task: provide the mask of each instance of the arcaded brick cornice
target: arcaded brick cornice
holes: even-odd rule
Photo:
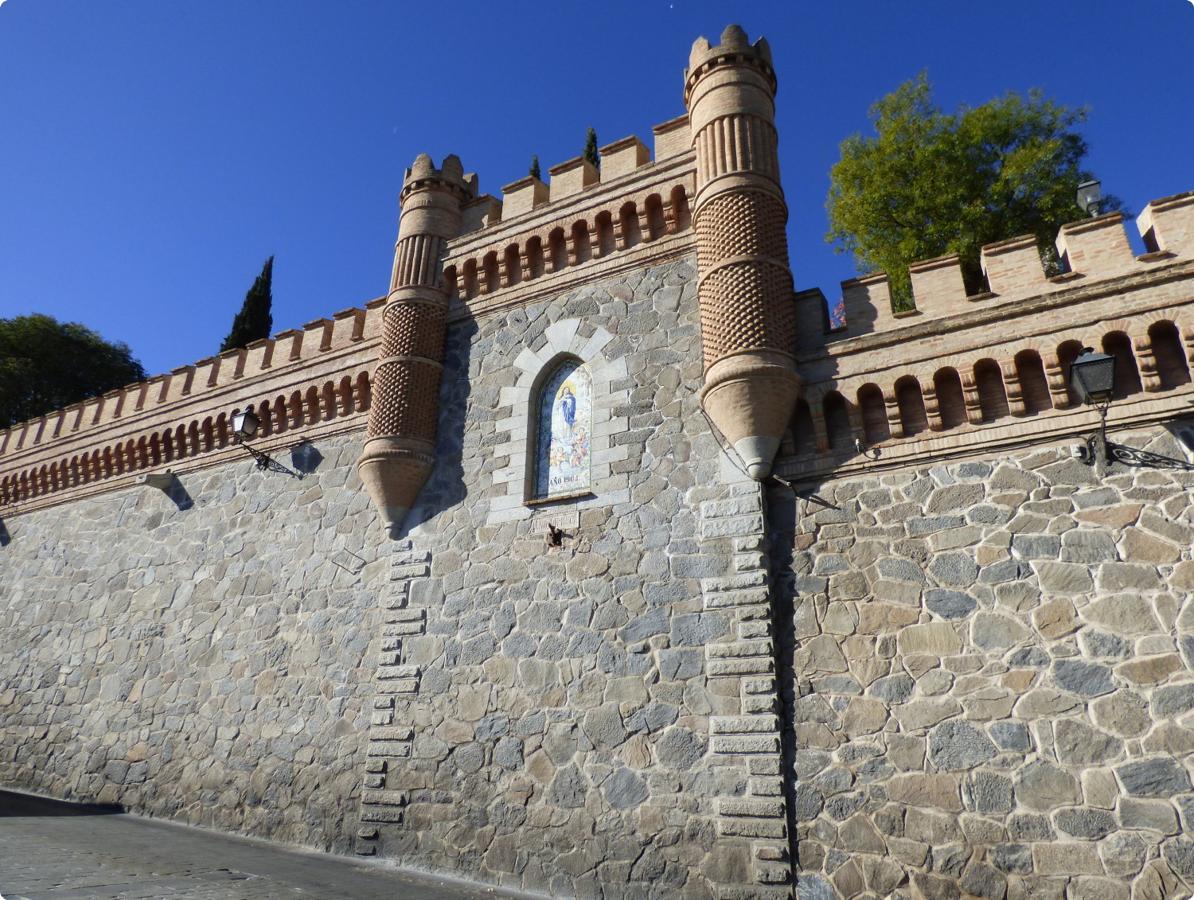
[[[186,472],[246,453],[233,446],[229,422],[232,411],[252,406],[263,421],[257,445],[268,450],[290,446],[305,438],[359,429],[370,401],[371,370],[379,338],[381,310],[377,301],[252,344],[55,412],[0,432],[0,503],[0,515],[9,516],[140,482],[148,471]]]

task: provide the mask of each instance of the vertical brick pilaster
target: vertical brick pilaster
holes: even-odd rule
[[[748,847],[750,862],[750,883],[716,885],[716,896],[722,900],[790,897],[790,873],[786,806],[781,781],[780,723],[776,711],[778,693],[775,675],[775,650],[765,537],[764,493],[758,484],[732,485],[729,498],[703,502],[701,509],[702,542],[728,544],[733,556],[733,572],[703,579],[701,585],[704,609],[715,610],[731,619],[731,628],[723,638],[705,647],[707,677],[732,681],[736,703],[732,714],[712,716],[710,723],[710,752],[740,770],[746,789],[745,794],[717,796],[715,804],[718,841]]]
[[[413,739],[412,706],[418,697],[422,673],[419,666],[408,664],[404,643],[426,631],[426,610],[409,606],[411,581],[429,575],[429,553],[414,550],[408,540],[397,542],[391,565],[391,581],[383,603],[382,626],[373,646],[375,659],[374,692],[366,747],[359,819],[355,852],[363,856],[374,855],[384,828],[403,824],[408,792],[393,787],[395,767],[410,759]]]

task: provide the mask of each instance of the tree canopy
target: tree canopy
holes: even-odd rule
[[[261,272],[247,293],[241,308],[234,318],[231,330],[221,345],[220,352],[243,347],[255,340],[269,337],[272,329],[272,268],[274,257],[270,256],[265,262]]]
[[[80,323],[62,323],[47,315],[33,314],[0,320],[0,427],[5,427],[145,379],[145,372],[126,344],[109,342]]]
[[[1092,176],[1082,165],[1089,148],[1077,129],[1086,119],[1086,110],[1062,107],[1034,89],[1025,96],[1013,92],[978,106],[947,114],[934,104],[929,80],[923,72],[876,102],[870,110],[874,136],[852,135],[841,144],[841,158],[833,167],[827,205],[830,227],[826,237],[841,252],[851,252],[862,269],[887,271],[896,309],[912,307],[908,264],[946,254],[960,255],[967,286],[972,293],[981,289],[980,248],[985,244],[1025,234],[1035,235],[1045,264],[1056,271],[1057,259],[1053,244],[1059,226],[1086,216],[1075,200],[1077,185]],[[1120,208],[1118,199],[1105,196],[1100,207],[1105,212]]]

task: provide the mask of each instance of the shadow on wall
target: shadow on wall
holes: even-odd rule
[[[179,511],[184,511],[193,507],[193,500],[175,473],[167,469],[165,472],[146,475],[141,484],[161,490],[164,495],[173,502]]]
[[[290,449],[291,461],[292,468],[301,475],[305,476],[314,473],[322,462],[324,458],[318,449],[308,441],[304,440]]]
[[[0,818],[31,818],[122,814],[126,811],[120,804],[95,804],[73,803],[16,792],[0,790]]]
[[[799,849],[796,811],[800,808],[796,779],[787,775],[796,771],[796,703],[798,686],[794,663],[797,634],[796,603],[798,576],[793,567],[793,554],[800,499],[810,495],[809,491],[798,492],[773,481],[767,488],[766,495],[768,531],[768,552],[772,569],[772,618],[775,636],[776,670],[781,718],[781,756],[784,776],[783,781],[788,819],[789,850],[795,871],[799,871]],[[804,615],[815,614],[811,608],[804,610]]]
[[[469,372],[474,350],[479,359],[485,359],[487,350],[493,350],[494,337],[489,337],[474,349],[473,339],[479,329],[474,317],[449,326],[445,341],[444,367],[439,394],[439,407],[434,468],[415,505],[404,520],[398,539],[405,538],[414,528],[462,502],[467,495],[463,462],[466,420],[472,382],[480,373]],[[478,455],[492,454],[492,447],[482,445],[474,449]]]

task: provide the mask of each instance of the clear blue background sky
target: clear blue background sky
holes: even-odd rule
[[[275,253],[274,320],[276,332],[379,296],[387,289],[402,172],[419,152],[457,153],[489,193],[525,174],[533,152],[546,168],[579,153],[590,124],[603,144],[632,133],[651,143],[651,126],[683,112],[682,72],[692,40],[735,21],[772,43],[780,84],[778,103],[781,161],[791,211],[790,246],[797,287],[820,286],[832,300],[855,267],[824,243],[827,174],[843,137],[866,128],[869,103],[926,68],[946,109],[1037,85],[1062,103],[1089,106],[1090,167],[1135,211],[1152,198],[1194,188],[1194,5],[1188,0],[1011,0],[983,3],[948,0],[856,0],[725,3],[680,0],[420,3],[365,0],[108,0],[9,0],[0,5],[0,318],[35,311],[85,323],[109,338],[128,342],[151,374],[213,354],[265,258]]]

